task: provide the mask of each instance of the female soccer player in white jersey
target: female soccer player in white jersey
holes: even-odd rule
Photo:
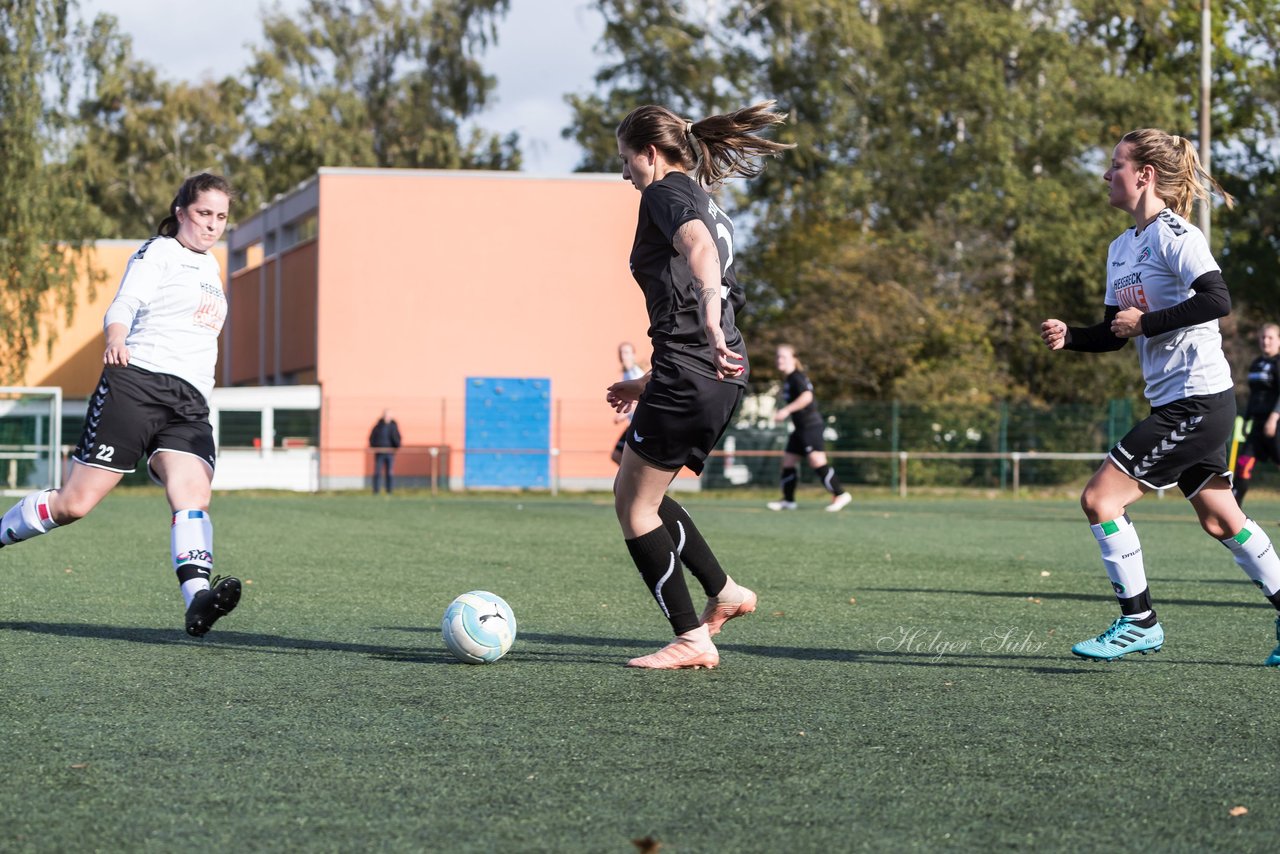
[[[1072,652],[1083,658],[1109,660],[1134,652],[1159,651],[1165,639],[1149,595],[1139,538],[1126,509],[1150,490],[1177,485],[1195,509],[1204,530],[1230,550],[1236,562],[1280,611],[1280,559],[1266,533],[1243,513],[1233,495],[1226,451],[1236,417],[1233,385],[1217,322],[1230,311],[1229,291],[1202,233],[1187,221],[1194,199],[1208,199],[1207,182],[1231,204],[1232,200],[1202,167],[1190,141],[1152,128],[1128,132],[1117,145],[1103,179],[1109,184],[1109,204],[1131,214],[1135,224],[1112,242],[1108,254],[1104,320],[1091,327],[1070,327],[1055,318],[1041,324],[1041,337],[1051,350],[1107,351],[1121,348],[1130,337],[1136,339],[1152,413],[1118,442],[1085,487],[1081,501],[1121,608],[1121,617],[1099,636],[1073,645]],[[1280,667],[1279,645],[1264,663]]]
[[[711,639],[728,620],[754,611],[757,595],[729,579],[685,510],[665,492],[682,465],[698,473],[719,440],[743,394],[748,368],[746,351],[734,317],[746,301],[733,273],[733,224],[705,190],[734,174],[751,177],[761,171],[753,157],[776,154],[789,146],[759,138],[753,133],[784,121],[784,115],[773,112],[772,101],[691,122],[660,106],[642,106],[630,112],[616,131],[623,178],[641,192],[639,220],[630,257],[631,270],[645,297],[653,346],[651,371],[639,379],[614,383],[606,397],[617,412],[635,411],[615,482],[615,508],[631,557],[677,638],[656,653],[631,660],[628,666],[653,669],[714,668],[720,656]],[[696,614],[681,566],[687,566],[709,597],[701,616]]]
[[[117,294],[105,313],[104,371],[88,407],[85,426],[62,488],[31,493],[4,514],[0,529],[0,546],[9,546],[71,523],[87,515],[145,455],[150,476],[163,485],[171,508],[171,556],[186,606],[186,632],[195,637],[203,636],[219,618],[230,612],[240,599],[241,583],[235,578],[210,579],[213,562],[212,527],[208,511],[216,453],[207,404],[213,387],[218,335],[227,313],[219,266],[209,251],[223,235],[233,190],[224,178],[203,172],[184,181],[155,237],[144,243],[130,260]]]

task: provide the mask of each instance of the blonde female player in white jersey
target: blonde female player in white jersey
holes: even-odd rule
[[[71,523],[87,515],[145,455],[150,476],[163,485],[171,508],[171,556],[186,606],[186,633],[199,638],[238,603],[242,586],[237,578],[210,579],[213,563],[212,528],[208,510],[216,454],[207,403],[213,388],[218,336],[227,313],[219,266],[209,251],[223,235],[233,191],[221,176],[203,173],[185,180],[154,237],[144,243],[130,260],[117,293],[105,315],[104,371],[87,410],[85,427],[62,488],[31,493],[5,513],[0,524],[0,546],[9,546]]]
[[[1041,337],[1051,350],[1107,351],[1121,348],[1130,337],[1136,340],[1152,413],[1114,446],[1080,497],[1121,609],[1121,616],[1101,635],[1073,645],[1072,653],[1087,659],[1112,660],[1131,652],[1158,652],[1165,639],[1149,595],[1139,537],[1126,509],[1150,490],[1177,485],[1195,509],[1203,529],[1230,550],[1236,562],[1280,611],[1280,561],[1266,533],[1240,509],[1233,495],[1226,451],[1236,417],[1233,383],[1222,346],[1217,319],[1229,313],[1231,297],[1203,234],[1187,221],[1194,199],[1208,199],[1205,181],[1231,204],[1232,200],[1202,167],[1190,141],[1152,128],[1128,132],[1117,145],[1103,179],[1109,184],[1109,204],[1130,214],[1135,224],[1112,242],[1108,254],[1104,321],[1091,327],[1070,327],[1055,318],[1041,324]],[[1279,645],[1264,662],[1269,666],[1280,666]]]

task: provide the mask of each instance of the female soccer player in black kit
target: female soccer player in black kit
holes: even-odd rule
[[[1242,508],[1256,462],[1265,461],[1280,464],[1280,450],[1277,446],[1277,424],[1280,420],[1280,327],[1275,324],[1265,324],[1259,332],[1259,341],[1262,353],[1252,361],[1248,373],[1249,395],[1244,415],[1246,438],[1237,458],[1233,482],[1233,492]]]
[[[711,639],[728,620],[754,611],[757,595],[728,577],[685,510],[665,492],[682,465],[700,474],[744,392],[749,360],[734,318],[746,301],[733,273],[733,224],[706,191],[732,175],[755,176],[761,169],[751,158],[776,154],[790,146],[755,137],[753,133],[784,121],[786,115],[772,112],[773,102],[764,102],[730,113],[692,122],[660,106],[642,106],[629,113],[616,131],[623,178],[641,192],[639,219],[630,258],[631,271],[645,295],[653,347],[651,371],[638,379],[616,383],[607,390],[607,401],[619,412],[635,411],[615,483],[615,509],[632,559],[675,634],[675,640],[658,652],[628,661],[628,666],[651,669],[714,668],[720,656]],[[703,613],[698,617],[681,568],[687,565],[709,598]]]
[[[824,486],[832,495],[832,500],[825,509],[829,512],[838,512],[852,500],[851,494],[845,491],[827,457],[824,449],[823,422],[817,406],[813,389],[792,346],[785,344],[777,346],[777,366],[784,379],[780,395],[784,404],[773,414],[776,422],[791,417],[794,428],[785,447],[781,475],[782,499],[766,504],[771,511],[797,510],[795,498],[800,458],[805,458]]]

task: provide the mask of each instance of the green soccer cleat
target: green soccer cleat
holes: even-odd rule
[[[1264,663],[1267,667],[1275,667],[1280,668],[1280,642],[1270,654]],[[1277,641],[1280,641],[1280,615],[1276,620],[1276,633]]]
[[[1144,655],[1150,652],[1158,652],[1164,643],[1164,634],[1159,622],[1149,628],[1142,628],[1128,618],[1121,616],[1107,630],[1095,638],[1079,642],[1072,647],[1072,653],[1079,657],[1094,660],[1116,660],[1131,652],[1138,652]]]

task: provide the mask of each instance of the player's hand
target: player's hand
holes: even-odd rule
[[[635,404],[643,390],[646,382],[642,379],[616,382],[607,389],[606,398],[607,403],[620,415],[624,416],[634,410]]]
[[[790,416],[786,413],[780,410],[778,410],[773,413],[772,420],[776,422],[780,422],[784,421]]]
[[[1111,325],[1111,332],[1119,338],[1131,338],[1142,335],[1141,318],[1143,313],[1139,308],[1131,307],[1122,310],[1117,314]]]
[[[722,330],[717,326],[711,333],[713,357],[717,373],[717,378],[721,380],[739,376],[745,372],[745,366],[740,364],[743,360],[742,356],[728,349]]]
[[[123,341],[115,342],[109,341],[105,350],[103,359],[104,365],[112,367],[126,367],[129,363],[129,352]]]
[[[1067,342],[1067,325],[1061,321],[1056,319],[1049,319],[1042,323],[1040,329],[1041,338],[1050,350],[1055,351],[1063,349]]]
[[[1264,425],[1264,434],[1269,438],[1273,438],[1276,436],[1278,423],[1280,423],[1280,414],[1272,412],[1268,418]]]

